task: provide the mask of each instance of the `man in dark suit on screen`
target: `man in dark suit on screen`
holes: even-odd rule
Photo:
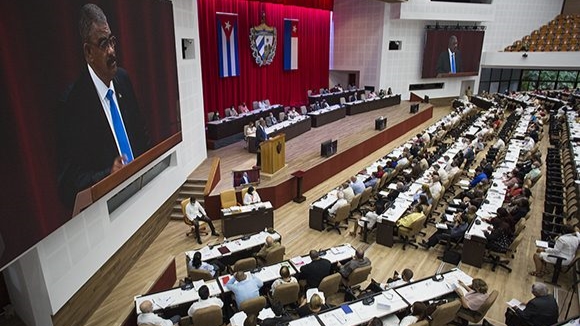
[[[441,52],[438,58],[436,67],[436,71],[437,77],[440,77],[440,74],[452,74],[457,73],[462,71],[461,67],[461,54],[457,51],[458,45],[458,41],[456,36],[452,35],[449,39],[448,47],[445,51]]]
[[[64,203],[72,207],[77,193],[93,185],[109,175],[117,171],[150,148],[149,138],[145,126],[141,118],[133,89],[126,71],[117,66],[117,60],[115,51],[116,39],[110,31],[106,16],[100,8],[93,4],[85,4],[81,10],[79,28],[84,55],[87,65],[76,82],[66,91],[59,115],[58,127],[59,155],[59,192]]]

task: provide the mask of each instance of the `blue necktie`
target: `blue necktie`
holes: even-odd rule
[[[456,73],[455,57],[453,52],[451,55],[451,73]]]
[[[113,90],[109,89],[106,96],[110,103],[110,109],[113,125],[114,130],[121,152],[126,158],[125,163],[129,163],[134,159],[130,143],[121,117],[120,112],[113,97]]]

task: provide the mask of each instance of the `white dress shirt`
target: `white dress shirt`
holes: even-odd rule
[[[189,203],[186,207],[186,214],[189,220],[193,221],[195,218],[200,217],[206,215],[204,208],[200,205],[198,201],[196,201],[195,204]]]
[[[253,194],[246,193],[243,201],[244,205],[248,205],[261,202],[261,199],[257,191],[254,191]]]
[[[169,326],[173,326],[173,324],[171,320],[165,319],[162,318],[153,313],[142,313],[138,315],[137,320],[137,324],[140,325],[150,325]]]

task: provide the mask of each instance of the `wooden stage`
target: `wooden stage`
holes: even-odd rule
[[[302,191],[305,192],[385,145],[428,120],[433,116],[433,106],[429,104],[420,104],[419,113],[409,114],[410,105],[417,102],[402,101],[401,104],[352,116],[347,116],[342,119],[318,128],[313,128],[304,134],[292,139],[286,143],[286,166],[269,178],[262,175],[261,182],[257,188],[263,201],[271,201],[275,208],[279,207],[293,199],[296,194],[297,180],[292,174],[297,171],[304,171]],[[233,187],[233,180],[232,171],[252,168],[256,163],[256,155],[248,153],[244,147],[244,141],[239,142],[216,150],[208,150],[208,159],[189,176],[195,179],[206,179],[211,165],[212,158],[220,157],[220,180],[205,201],[206,210],[210,216],[219,216],[220,201],[219,192]],[[336,154],[328,158],[320,157],[320,143],[330,139],[338,140],[338,149]],[[387,129],[380,131],[375,130],[375,119],[380,116],[387,117]],[[238,202],[242,200],[238,192]]]

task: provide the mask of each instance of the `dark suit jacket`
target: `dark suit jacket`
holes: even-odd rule
[[[446,47],[445,51],[441,52],[438,58],[436,66],[436,74],[443,73],[450,73],[451,71],[450,60],[449,55],[449,51]],[[461,55],[460,53],[456,51],[455,54],[455,62],[456,72],[462,72],[462,66]]]
[[[76,82],[68,89],[63,98],[59,112],[58,128],[59,192],[61,198],[65,204],[72,207],[78,192],[91,186],[109,175],[115,158],[119,156],[118,150],[110,127],[106,118],[97,92],[89,73],[88,68],[85,68]],[[135,159],[150,148],[150,142],[146,127],[141,118],[135,95],[127,73],[124,69],[118,68],[117,73],[113,80],[116,96]]]
[[[315,260],[308,264],[303,266],[300,270],[300,279],[306,280],[307,284],[306,288],[317,288],[324,277],[328,276],[331,272],[331,262],[323,258],[319,258],[321,259]]]
[[[539,297],[537,297],[531,300],[526,304],[526,308],[524,310],[516,309],[516,313],[520,318],[520,319],[533,326],[541,326],[552,325],[558,322],[558,314],[559,316],[558,306],[554,297],[550,295]]]
[[[260,149],[259,148],[259,145],[264,141],[268,139],[268,136],[264,128],[261,125],[256,128],[256,148]]]

